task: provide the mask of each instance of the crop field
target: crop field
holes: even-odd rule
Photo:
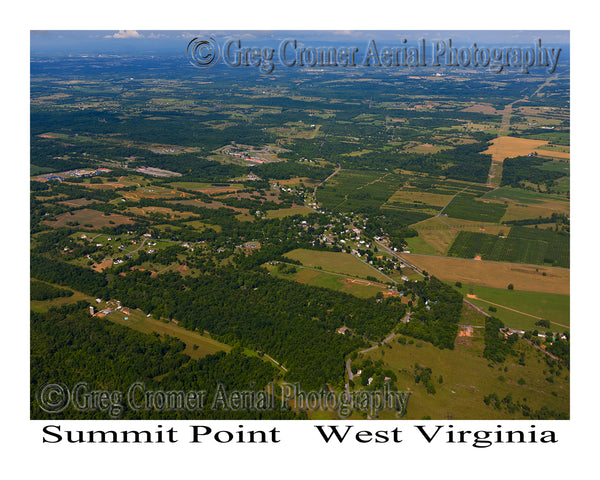
[[[535,323],[541,318],[556,323],[551,327],[556,331],[563,331],[569,328],[570,322],[570,296],[546,293],[503,289],[463,284],[460,290],[465,296],[469,295],[468,300],[486,311],[490,305],[496,307],[497,311],[489,313],[503,321],[508,326],[513,328],[544,331],[544,327],[536,327]]]
[[[441,220],[451,228],[462,231],[461,230],[487,233],[495,235],[507,235],[510,231],[511,227],[492,223],[472,221],[447,217],[443,217],[439,219]]]
[[[564,202],[565,199],[556,195],[545,194],[519,188],[515,188],[508,186],[504,186],[488,192],[482,197],[483,199],[500,201],[513,202],[532,204],[541,204],[548,201]]]
[[[445,420],[449,418],[472,419],[523,419],[520,413],[511,414],[505,409],[498,410],[483,403],[484,396],[494,393],[501,399],[510,394],[514,402],[519,401],[525,403],[534,411],[546,406],[551,410],[569,413],[569,371],[563,368],[561,376],[555,376],[552,383],[547,381],[546,364],[537,350],[521,341],[515,347],[517,354],[524,352],[526,365],[519,365],[516,357],[510,357],[501,365],[494,365],[481,356],[484,346],[482,335],[483,329],[472,329],[469,336],[458,337],[454,350],[441,350],[426,342],[416,340],[413,344],[400,345],[396,340],[362,355],[375,361],[381,359],[384,363],[384,367],[396,372],[398,379],[396,383],[398,391],[411,391],[405,419],[421,419],[426,417]],[[416,384],[414,377],[415,364],[432,369],[436,394],[428,394],[422,383]],[[393,418],[393,413],[382,411],[381,418]]]
[[[560,267],[569,268],[569,236],[557,233],[550,230],[536,229],[521,227],[513,227],[507,237],[502,237],[484,233],[461,231],[448,251],[448,255],[463,258],[474,258],[479,255],[483,260],[487,260],[533,264],[541,265],[548,264]]]
[[[507,209],[501,221],[506,221],[528,219],[542,217],[550,217],[552,213],[568,214],[570,209],[569,202],[566,198],[558,195],[534,192],[522,189],[505,186],[489,192],[481,198],[494,201],[502,201],[506,203]],[[568,177],[566,181],[568,185]]]
[[[351,254],[336,252],[319,251],[302,249],[297,249],[285,254],[286,257],[299,261],[305,266],[312,267],[320,267],[325,271],[344,274],[351,276],[363,278],[371,276],[382,282],[389,282],[390,280],[384,276],[376,269],[365,264]]]
[[[460,192],[444,210],[443,213],[451,217],[468,220],[496,223],[503,217],[507,207],[505,205],[496,203],[487,203],[482,200],[478,200],[472,195]]]
[[[562,201],[547,201],[549,202],[539,203],[529,205],[525,204],[521,204],[509,203],[505,214],[501,221],[507,221],[527,219],[542,217],[550,217],[553,213],[568,214],[570,209],[568,202]]]
[[[144,313],[138,310],[131,310],[127,315],[120,311],[116,311],[103,318],[146,334],[150,334],[155,332],[162,336],[169,336],[177,338],[184,342],[186,346],[183,352],[192,358],[197,359],[221,351],[227,352],[231,350],[230,346],[217,341],[196,331],[191,331],[179,326],[172,322],[167,322],[150,317],[146,317]]]
[[[361,212],[374,208],[380,208],[399,188],[403,183],[402,177],[396,174],[385,172],[361,172],[349,170],[343,170],[317,190],[317,199],[326,209]]]
[[[505,158],[511,158],[526,155],[535,151],[539,147],[548,143],[548,141],[543,140],[529,139],[505,136],[501,136],[493,140],[490,147],[482,153],[487,154],[491,154],[493,162],[503,162]]]
[[[55,221],[46,220],[43,223],[52,227],[57,228],[65,226],[76,226],[87,229],[95,229],[133,223],[130,218],[117,214],[105,214],[99,211],[85,208],[83,209],[64,213],[57,216]]]
[[[411,263],[444,281],[451,282],[460,282],[464,284],[477,285],[503,289],[512,283],[515,290],[542,292],[569,295],[570,291],[570,273],[568,269],[527,265],[512,264],[477,260],[407,254],[401,254]]]
[[[451,200],[452,196],[420,191],[413,187],[406,187],[395,192],[380,208],[404,212],[406,216],[415,217],[415,214],[419,214],[420,217],[426,217],[435,215]]]
[[[266,214],[266,218],[282,218],[287,216],[300,215],[307,215],[314,212],[314,210],[308,207],[300,206],[295,207],[278,209],[279,210],[268,210]]]
[[[421,191],[413,187],[407,186],[395,192],[388,200],[384,206],[391,205],[398,203],[404,204],[409,203],[414,203],[417,208],[422,204],[432,206],[439,207],[438,211],[452,199],[452,195],[444,195],[436,193],[432,193],[425,191]]]

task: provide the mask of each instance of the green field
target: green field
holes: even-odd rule
[[[492,200],[504,201],[505,199],[521,203],[534,204],[544,203],[550,200],[565,201],[565,198],[557,195],[539,193],[532,191],[506,186],[504,186],[491,191],[482,196],[483,199]]]
[[[492,203],[486,203],[480,200],[476,200],[474,196],[466,193],[459,193],[442,212],[450,217],[468,220],[495,223],[499,222],[506,210],[506,206],[502,204]]]
[[[270,265],[266,267],[272,275],[305,284],[348,293],[361,298],[375,297],[377,293],[387,291],[386,287],[369,284],[365,281],[361,280],[357,281],[343,276],[302,267],[297,267],[297,273],[285,274],[279,273],[275,266]]]
[[[299,261],[302,265],[310,267],[320,267],[326,271],[362,278],[369,276],[376,278],[379,281],[386,283],[391,281],[376,269],[365,264],[351,254],[336,252],[319,251],[303,249],[298,249],[284,254],[288,258]]]
[[[406,237],[405,241],[407,245],[406,249],[412,253],[416,254],[429,255],[438,255],[439,253],[428,243],[420,236],[407,238]]]
[[[525,354],[525,365],[519,365],[515,356],[511,356],[502,364],[496,366],[481,356],[484,346],[482,335],[483,329],[472,329],[473,337],[458,337],[454,350],[441,350],[426,342],[416,341],[412,344],[401,345],[395,340],[363,355],[374,360],[383,360],[385,368],[391,369],[398,377],[396,385],[399,391],[411,391],[405,419],[422,419],[428,417],[432,419],[522,419],[520,412],[512,413],[503,408],[499,410],[485,404],[483,400],[484,396],[494,393],[501,399],[510,394],[513,402],[525,403],[534,411],[546,406],[553,411],[569,413],[569,371],[563,368],[559,377],[554,375],[553,384],[546,380],[549,368],[543,359],[543,354],[520,340],[515,347],[516,352]],[[416,384],[414,378],[414,364],[431,368],[436,394],[428,394],[422,383]],[[380,418],[393,418],[393,413],[380,414]],[[440,374],[443,381],[439,383]]]
[[[570,296],[555,294],[492,288],[488,287],[469,285],[463,285],[461,289],[462,295],[472,294],[476,295],[478,299],[468,298],[470,302],[478,306],[492,315],[502,320],[505,325],[515,329],[532,330],[541,328],[534,326],[538,319],[528,315],[542,318],[561,325],[552,325],[553,330],[562,332],[570,326]],[[489,305],[494,307],[498,310],[494,313],[488,310]],[[500,305],[509,308],[501,308]],[[508,309],[518,310],[517,312]]]

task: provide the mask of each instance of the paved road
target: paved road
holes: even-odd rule
[[[380,248],[381,248],[390,254],[396,257],[401,260],[404,264],[411,268],[416,272],[421,275],[424,276],[421,269],[418,267],[414,265],[396,252],[395,252],[387,246],[379,241],[375,241]]]

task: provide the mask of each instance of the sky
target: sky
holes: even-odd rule
[[[349,46],[361,46],[372,38],[380,42],[389,42],[390,46],[399,45],[403,38],[412,43],[424,38],[427,42],[452,39],[457,45],[470,46],[474,42],[482,46],[500,45],[505,46],[533,45],[540,38],[544,45],[568,45],[570,36],[569,31],[543,30],[534,31],[496,30],[462,30],[457,31],[405,30],[392,31],[388,30],[270,30],[225,31],[221,30],[184,30],[180,31],[164,30],[113,30],[109,31],[89,30],[31,30],[30,35],[31,54],[116,54],[131,53],[164,54],[180,52],[193,37],[214,37],[220,43],[230,39],[239,39],[249,46],[270,46],[290,38],[308,42],[316,42],[324,45],[345,44]]]

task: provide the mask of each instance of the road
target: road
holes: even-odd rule
[[[421,269],[414,265],[396,252],[395,252],[387,246],[379,241],[375,241],[380,248],[399,259],[406,265],[412,269],[417,273],[423,276],[424,276]]]
[[[341,170],[341,164],[338,163],[338,167],[337,168],[334,172],[321,182],[314,187],[313,194],[314,203],[317,203],[316,194],[317,189],[334,176]]]
[[[502,116],[501,125],[498,132],[498,137],[502,136],[508,132],[510,125],[510,121],[514,104],[528,100],[530,96],[524,96],[523,98],[515,100],[509,104],[507,104],[502,112]],[[495,179],[496,187],[500,185],[503,164],[500,162],[492,160],[489,171],[487,184],[492,187],[492,179]],[[547,79],[536,89],[532,95],[534,97],[545,87],[551,85],[549,84],[558,77],[553,77]]]
[[[263,353],[264,358],[265,357],[276,365],[280,368],[286,372],[288,372],[288,370],[287,368],[283,366],[269,355],[265,353]]]

